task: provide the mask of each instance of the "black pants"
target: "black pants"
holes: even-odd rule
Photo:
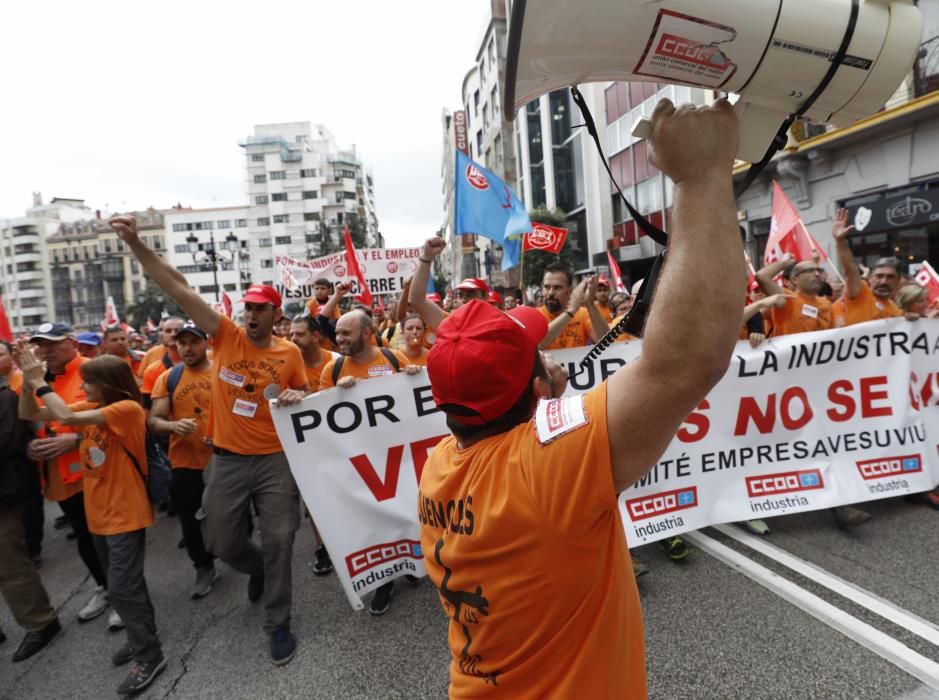
[[[44,498],[37,484],[35,491],[24,504],[22,515],[22,522],[25,535],[26,548],[30,556],[37,556],[41,553],[44,527]]]
[[[187,552],[197,570],[213,566],[214,557],[206,550],[202,534],[201,524],[196,518],[196,513],[201,506],[204,487],[202,470],[183,468],[174,468],[172,472],[171,491],[171,498],[178,515]]]
[[[154,611],[144,576],[146,529],[131,532],[104,536],[94,535],[94,542],[102,561],[106,562],[110,602],[124,623],[128,641],[135,661],[149,663],[162,658],[161,645],[157,635]]]
[[[97,585],[107,587],[107,579],[104,568],[100,560],[91,534],[88,529],[84,506],[83,493],[80,492],[59,503],[61,509],[67,517],[76,537],[76,541],[80,557],[95,580]]]

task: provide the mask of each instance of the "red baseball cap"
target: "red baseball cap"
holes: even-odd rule
[[[435,303],[441,303],[442,300],[440,295],[435,292],[426,295],[426,300]]]
[[[610,280],[605,277],[600,276],[602,277],[599,277],[597,283],[598,287],[603,286],[609,288],[611,287]]]
[[[488,285],[480,278],[466,278],[458,285],[453,289],[458,290],[467,290],[472,291],[477,290],[481,291],[485,294],[489,293]]]
[[[516,403],[530,380],[538,344],[547,334],[548,326],[544,316],[532,307],[519,307],[508,314],[481,300],[473,299],[446,318],[437,329],[437,339],[427,358],[427,369],[436,405],[458,422],[468,425],[481,425],[500,417]],[[473,410],[478,415],[464,416],[448,411],[448,405]]]
[[[266,285],[253,285],[247,289],[245,296],[239,301],[242,303],[255,303],[259,304],[270,303],[276,308],[282,307],[282,297],[272,286]]]
[[[488,294],[488,299],[489,303],[494,304],[501,305],[503,302],[503,297],[498,293],[494,291],[490,291]]]

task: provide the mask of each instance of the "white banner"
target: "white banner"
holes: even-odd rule
[[[278,255],[274,259],[274,286],[285,300],[308,300],[314,296],[313,286],[316,279],[325,278],[334,283],[352,282],[354,286],[352,294],[360,293],[357,280],[349,271],[344,250],[333,254],[306,261]],[[355,251],[372,295],[401,295],[404,280],[416,273],[420,249],[415,247],[390,249],[364,249]]]
[[[740,342],[726,375],[683,425],[663,457],[641,481],[619,495],[621,513],[630,547],[714,524],[793,513],[925,491],[939,483],[939,372],[933,370],[933,355],[939,351],[939,321],[898,319],[769,340],[755,350]],[[426,373],[410,377],[402,374],[361,382],[349,390],[334,389],[309,397],[297,407],[271,411],[301,492],[323,536],[351,604],[360,610],[360,596],[401,575],[424,575],[419,539],[418,482],[429,451],[448,432],[443,415],[435,410]],[[616,345],[568,385],[568,394],[589,390],[639,353],[642,342]],[[587,348],[551,353],[573,371]]]

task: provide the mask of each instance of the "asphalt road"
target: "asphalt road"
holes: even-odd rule
[[[934,555],[939,513],[894,499],[868,505],[876,518],[855,532],[837,531],[826,512],[772,519],[772,534],[760,540],[813,566],[797,571],[780,561],[778,551],[758,552],[720,529],[708,528],[686,561],[673,564],[654,543],[637,551],[653,571],[639,581],[645,617],[650,695],[655,699],[712,698],[899,698],[921,700],[939,697],[939,635],[938,560]],[[163,516],[149,532],[146,571],[169,666],[143,698],[438,698],[447,695],[446,621],[430,583],[398,583],[391,610],[381,619],[351,611],[334,575],[318,579],[311,574],[312,535],[305,525],[295,551],[293,627],[300,645],[296,659],[284,668],[271,666],[261,625],[262,609],[246,602],[246,578],[227,569],[210,597],[196,602],[187,597],[193,575],[184,551],[176,548],[179,532],[177,520]],[[126,670],[111,667],[110,656],[123,642],[123,635],[108,633],[105,616],[81,626],[75,616],[94,588],[65,533],[50,528],[55,509],[49,508],[42,575],[66,630],[46,651],[19,665],[9,662],[21,634],[4,606],[0,606],[0,624],[10,638],[0,648],[0,699],[16,700],[112,697]],[[826,571],[848,583],[839,594],[824,586]],[[828,610],[825,621],[803,607]],[[879,615],[864,605],[876,600]]]

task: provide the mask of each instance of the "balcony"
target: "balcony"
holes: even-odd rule
[[[17,264],[24,263],[42,263],[42,255],[38,252],[29,252],[25,253],[14,253],[12,260]]]
[[[328,155],[327,161],[332,164],[349,164],[357,167],[361,164],[356,156],[349,152],[342,152],[335,154]]]

